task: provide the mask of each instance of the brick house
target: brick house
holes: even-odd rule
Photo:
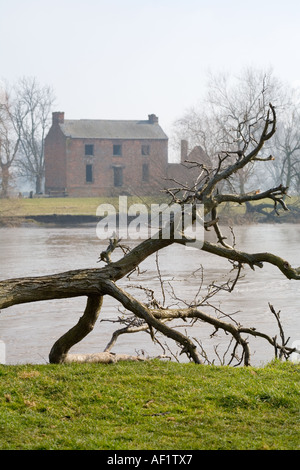
[[[166,184],[165,179],[168,173],[168,138],[158,123],[158,118],[153,114],[149,115],[147,120],[64,120],[64,112],[53,112],[52,117],[52,125],[45,139],[45,193],[52,195],[87,196],[117,196],[121,194],[134,195],[146,195],[157,194]]]

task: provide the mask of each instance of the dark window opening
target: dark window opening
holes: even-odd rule
[[[147,164],[143,164],[142,169],[142,181],[147,182],[149,182],[149,165]]]
[[[94,154],[94,145],[92,144],[86,144],[85,147],[85,155],[88,156],[93,156]]]
[[[113,147],[113,155],[116,156],[122,156],[122,145],[120,144],[114,144]]]
[[[87,164],[86,167],[86,182],[88,183],[92,183],[93,181],[93,166],[91,164]]]
[[[150,145],[142,145],[141,151],[142,155],[149,155],[150,153]]]
[[[121,187],[123,184],[123,168],[119,167],[113,167],[114,175],[114,186],[117,187]]]

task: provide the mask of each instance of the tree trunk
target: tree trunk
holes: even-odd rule
[[[38,174],[37,176],[36,174],[36,194],[41,194],[43,191],[43,177]]]
[[[61,363],[66,361],[67,355],[68,352],[73,345],[79,342],[88,334],[92,331],[99,315],[103,300],[103,296],[89,296],[87,300],[87,304],[85,309],[84,314],[79,320],[77,324],[62,336],[53,346],[51,350],[49,355],[49,359],[50,363]]]
[[[9,194],[8,192],[9,190],[9,181],[10,177],[9,170],[9,166],[6,164],[1,164],[1,188],[0,197],[3,198],[8,198]]]
[[[100,352],[102,353],[90,354],[68,354],[65,358],[63,362],[66,363],[103,363],[108,364],[123,361],[146,361],[147,359],[142,356],[135,356],[124,354],[116,354],[108,352]]]

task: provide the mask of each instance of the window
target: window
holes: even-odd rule
[[[149,155],[150,153],[150,145],[142,145],[141,150],[141,154],[144,155]]]
[[[117,187],[121,187],[123,184],[123,168],[121,167],[113,167],[114,175],[114,186]]]
[[[122,156],[122,145],[120,144],[114,144],[113,147],[113,155],[116,156]]]
[[[87,164],[86,167],[86,182],[88,183],[92,183],[93,181],[93,166],[91,164]]]
[[[149,165],[147,164],[143,164],[142,169],[142,181],[147,182],[149,182]]]
[[[85,155],[88,156],[93,156],[94,154],[94,145],[92,144],[86,144],[85,147]]]

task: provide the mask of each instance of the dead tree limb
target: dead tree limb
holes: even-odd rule
[[[96,295],[94,296],[88,296],[87,301],[86,307],[83,316],[79,320],[77,324],[56,341],[51,350],[49,356],[49,361],[52,363],[59,363],[66,362],[68,352],[75,344],[79,342],[92,331],[96,322],[98,318],[103,301],[103,296]]]
[[[181,346],[183,352],[196,363],[200,364],[202,363],[201,359],[196,350],[196,346],[188,337],[169,327],[164,323],[160,322],[152,313],[150,309],[147,308],[128,293],[116,286],[116,284],[111,281],[106,281],[106,292],[120,302],[125,308],[134,313],[137,317],[141,318],[151,327],[159,331],[166,336],[172,339]]]
[[[0,310],[13,305],[37,301],[84,296],[102,295],[106,280],[117,281],[130,272],[146,258],[157,251],[175,242],[184,245],[192,241],[186,237],[180,240],[171,240],[147,239],[134,248],[119,260],[99,269],[82,269],[69,271],[57,274],[35,277],[25,277],[0,281]],[[293,268],[289,262],[278,256],[267,252],[249,253],[221,246],[210,242],[204,241],[200,251],[202,250],[229,260],[248,265],[252,268],[257,267],[262,268],[265,262],[275,266],[289,279],[300,280],[300,267]]]

